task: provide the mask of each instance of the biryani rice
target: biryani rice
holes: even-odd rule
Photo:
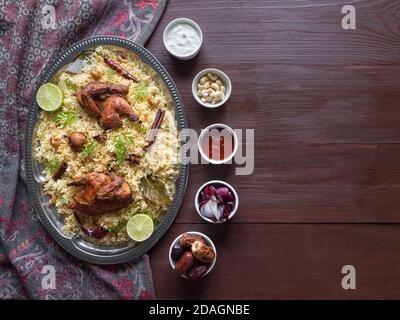
[[[125,208],[96,217],[83,215],[80,216],[82,222],[87,228],[100,226],[114,230],[101,239],[90,239],[100,244],[109,245],[123,242],[129,239],[124,227],[128,219],[138,213],[146,213],[156,220],[161,220],[169,205],[161,207],[145,198],[140,185],[141,179],[148,176],[156,178],[165,184],[171,202],[175,192],[174,188],[179,166],[179,144],[174,105],[168,92],[158,75],[150,66],[146,65],[133,53],[128,52],[130,60],[119,62],[121,66],[137,78],[139,84],[124,78],[105,64],[101,56],[96,54],[86,55],[83,67],[79,73],[74,75],[61,70],[53,80],[64,92],[64,103],[61,111],[53,112],[41,112],[37,125],[34,143],[34,157],[45,166],[55,159],[66,162],[69,167],[59,180],[53,180],[49,167],[43,171],[47,178],[44,188],[48,195],[56,199],[55,204],[58,211],[64,218],[64,233],[70,235],[83,234],[69,205],[78,188],[66,186],[72,179],[92,172],[107,172],[111,170],[124,177],[129,184],[135,200]],[[75,90],[93,81],[90,71],[93,66],[102,74],[101,82],[126,85],[130,89],[126,98],[141,121],[142,125],[123,118],[123,127],[107,131],[107,140],[103,143],[97,142],[92,138],[104,131],[95,119],[90,117],[80,106],[75,96]],[[165,110],[164,120],[155,142],[144,155],[143,159],[136,166],[126,161],[119,164],[116,159],[114,141],[116,137],[130,136],[133,141],[129,148],[129,153],[143,154],[143,146],[149,129],[159,108]],[[95,150],[87,159],[83,159],[81,154],[71,150],[66,137],[73,131],[83,132],[88,139],[88,143],[96,142]],[[100,46],[94,49],[102,55],[117,60],[118,56],[115,47]],[[55,121],[58,112],[69,112],[77,118],[66,126]],[[160,102],[156,108],[152,108],[145,99],[150,95]],[[61,144],[56,148],[49,143],[52,137],[58,138]]]

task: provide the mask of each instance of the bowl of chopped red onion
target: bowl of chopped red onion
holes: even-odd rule
[[[213,180],[205,183],[198,189],[195,199],[195,206],[198,213],[201,218],[210,223],[223,223],[231,219],[236,213],[239,203],[239,199],[237,193],[233,187],[226,182],[219,180]]]

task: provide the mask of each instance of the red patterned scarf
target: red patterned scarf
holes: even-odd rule
[[[66,48],[78,40],[95,35],[117,35],[144,44],[154,29],[166,5],[166,0],[123,0],[119,1],[81,0],[34,0],[16,1],[0,0],[0,176],[0,298],[29,299],[148,299],[155,298],[149,261],[147,254],[135,262],[111,266],[96,266],[81,262],[65,252],[44,230],[30,204],[26,188],[23,182],[23,156],[25,123],[33,88],[43,69]],[[54,268],[56,277],[55,288],[43,286],[43,279],[49,268]]]

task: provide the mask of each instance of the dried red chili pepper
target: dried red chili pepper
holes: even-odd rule
[[[122,76],[127,79],[131,80],[135,82],[138,82],[138,79],[126,70],[120,66],[117,62],[107,57],[105,57],[101,55],[104,61],[109,67],[117,72]]]
[[[107,230],[102,227],[90,228],[86,228],[81,222],[77,214],[75,212],[74,215],[77,221],[80,228],[83,232],[91,237],[98,239],[100,239],[104,237],[108,232]]]
[[[117,62],[107,57],[106,57],[94,50],[85,50],[88,52],[93,52],[97,54],[102,57],[104,62],[112,69],[119,73],[122,76],[127,79],[131,80],[136,83],[139,82],[137,78],[130,73],[119,65]]]

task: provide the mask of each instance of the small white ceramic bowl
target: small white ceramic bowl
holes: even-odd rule
[[[170,54],[178,59],[184,60],[188,60],[194,58],[200,51],[203,41],[203,36],[202,31],[199,25],[194,21],[190,19],[186,18],[178,18],[174,20],[170,21],[164,30],[163,35],[163,42],[165,47]],[[180,23],[185,23],[191,26],[199,33],[200,39],[200,44],[196,50],[187,55],[181,55],[177,53],[170,49],[167,43],[167,36],[172,27]]]
[[[200,211],[200,205],[199,207],[200,200],[200,196],[201,192],[205,187],[209,185],[218,186],[225,186],[233,193],[234,199],[234,207],[229,216],[227,222],[228,221],[233,218],[233,217],[236,213],[239,205],[239,198],[237,193],[235,189],[228,183],[224,181],[220,180],[212,180],[203,184],[198,190],[195,197],[195,207],[197,212],[201,218],[207,222],[215,224],[225,223],[226,221],[214,221],[208,218],[203,216]]]
[[[215,257],[212,263],[210,263],[207,272],[202,276],[204,277],[211,272],[215,265],[217,257],[217,253],[215,245],[209,237],[202,233],[194,231],[190,231],[183,233],[187,233],[199,236],[205,239],[207,245],[211,246],[215,253]],[[169,255],[169,262],[171,266],[171,267],[175,272],[175,268],[176,262],[172,259],[171,255],[173,247],[175,246],[183,235],[183,234],[180,234],[179,236],[175,238],[170,247],[168,257]],[[187,279],[187,275],[182,275],[180,276],[186,279]]]
[[[198,141],[198,148],[201,155],[203,159],[204,159],[208,162],[214,164],[223,164],[228,162],[232,160],[232,159],[236,153],[238,148],[238,139],[236,134],[232,128],[224,124],[218,123],[210,125],[201,131]],[[208,157],[205,153],[203,149],[202,141],[207,132],[216,128],[225,129],[229,131],[229,133],[233,136],[234,144],[232,152],[227,158],[218,160],[212,159]]]
[[[230,80],[228,76],[223,72],[220,70],[212,68],[208,68],[199,72],[195,77],[192,83],[192,93],[197,102],[203,106],[209,108],[216,108],[222,106],[229,98],[231,94],[232,89],[232,85]],[[197,85],[199,82],[200,78],[207,74],[210,72],[218,76],[224,85],[225,87],[225,98],[221,101],[215,104],[214,104],[207,102],[203,102],[197,93]]]

